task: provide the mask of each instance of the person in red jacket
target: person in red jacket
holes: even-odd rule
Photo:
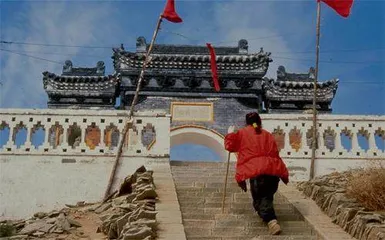
[[[243,191],[247,192],[246,180],[249,179],[254,209],[263,220],[268,224],[269,230],[272,235],[277,235],[282,232],[277,220],[273,205],[274,195],[278,189],[280,178],[286,185],[289,181],[289,175],[285,164],[279,155],[279,151],[274,136],[270,133],[262,128],[262,121],[258,113],[253,112],[246,115],[246,122],[247,126],[235,132],[233,126],[229,127],[229,132],[225,137],[225,149],[229,151],[238,153],[236,168],[236,174],[235,179]]]

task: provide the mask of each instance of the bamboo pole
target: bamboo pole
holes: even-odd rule
[[[146,53],[142,68],[139,76],[135,93],[129,112],[128,116],[128,120],[125,123],[125,125],[122,134],[121,140],[119,143],[117,154],[115,160],[112,171],[110,175],[110,176],[107,188],[104,195],[104,200],[106,200],[110,195],[111,188],[114,182],[115,177],[117,169],[122,152],[123,145],[125,141],[126,135],[130,126],[130,123],[132,123],[133,119],[132,119],[134,111],[134,108],[138,100],[138,97],[142,81],[143,81],[144,75],[145,70],[147,65],[150,61],[150,57],[149,57],[159,31],[162,20],[162,16],[160,14],[157,24],[155,31],[154,31],[152,39],[149,47]]]
[[[222,215],[224,212],[225,201],[227,188],[228,176],[229,171],[230,155],[230,151],[228,154],[227,165],[227,169],[225,179],[224,188],[222,202]]]
[[[316,153],[317,139],[317,114],[316,109],[317,87],[318,78],[319,66],[319,60],[320,38],[320,22],[321,8],[321,4],[320,0],[318,0],[317,3],[317,15],[316,36],[316,61],[315,72],[314,83],[313,104],[313,119],[312,150],[311,160],[310,173],[310,179],[314,179],[314,173]]]

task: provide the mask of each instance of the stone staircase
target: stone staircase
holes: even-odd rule
[[[201,240],[223,240],[267,239],[286,240],[313,240],[318,239],[313,229],[304,221],[302,216],[297,211],[285,198],[278,193],[275,196],[275,208],[278,219],[282,229],[282,234],[279,236],[270,236],[267,227],[253,210],[249,187],[247,193],[242,192],[235,182],[234,177],[234,163],[230,163],[230,168],[228,181],[226,198],[225,213],[222,215],[222,205],[223,187],[226,170],[226,166],[224,163],[202,162],[188,162],[172,161],[171,166],[179,203],[182,214],[183,223],[187,240]]]

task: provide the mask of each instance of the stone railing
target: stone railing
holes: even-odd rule
[[[385,116],[379,116],[340,115],[319,115],[317,119],[317,130],[318,132],[316,157],[320,159],[327,158],[356,159],[385,159],[384,143],[385,137]],[[303,158],[307,159],[311,157],[311,149],[313,122],[311,114],[303,114],[299,115],[295,114],[272,114],[268,115],[263,115],[263,127],[274,134],[282,157],[289,158]]]
[[[343,171],[353,168],[367,167],[371,164],[371,160],[385,161],[385,116],[337,115],[318,115],[317,130],[318,131],[317,142],[316,159],[314,168],[315,176],[327,174],[336,171]],[[263,115],[263,127],[274,134],[280,151],[280,155],[285,161],[289,169],[292,181],[301,181],[308,180],[310,176],[312,131],[313,122],[311,114],[270,114],[268,115]]]
[[[2,109],[0,112],[0,155],[16,154],[41,155],[107,155],[115,154],[117,149],[126,120],[127,111],[65,110],[54,110],[46,109],[42,110],[16,109]],[[161,136],[166,139],[169,139],[170,117],[164,113],[148,112],[141,112],[136,114],[133,125],[129,130],[124,144],[123,153],[124,156],[168,156],[170,148],[169,141],[163,141],[157,140],[157,136]]]

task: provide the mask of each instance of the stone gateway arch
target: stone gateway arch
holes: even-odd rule
[[[258,53],[248,53],[248,41],[243,39],[238,42],[238,46],[222,47],[215,47],[221,91],[214,92],[210,69],[209,54],[206,46],[156,44],[153,49],[150,62],[147,67],[136,107],[137,111],[160,111],[171,115],[171,129],[176,129],[183,126],[195,126],[196,132],[207,130],[200,134],[186,133],[185,137],[177,136],[171,139],[172,144],[187,143],[187,136],[191,137],[190,143],[203,144],[218,153],[223,160],[224,152],[214,144],[218,141],[217,137],[211,137],[213,131],[222,136],[226,134],[229,125],[244,126],[244,115],[252,110],[267,114],[278,113],[300,113],[307,109],[311,108],[314,74],[313,68],[306,74],[287,73],[283,66],[278,68],[276,79],[267,79],[265,75],[272,60],[269,52],[264,52],[262,48]],[[109,109],[128,109],[133,99],[138,78],[144,61],[145,53],[149,46],[144,37],[138,37],[135,52],[126,51],[123,46],[113,49],[113,58],[114,74],[106,76],[104,62],[98,62],[95,68],[74,68],[71,61],[66,61],[61,75],[45,72],[43,80],[44,87],[49,97],[48,107],[52,108]],[[318,111],[325,113],[331,112],[330,106],[338,86],[338,79],[319,83],[318,104]],[[116,106],[116,98],[120,98],[120,105]],[[201,136],[201,141],[197,140]]]

